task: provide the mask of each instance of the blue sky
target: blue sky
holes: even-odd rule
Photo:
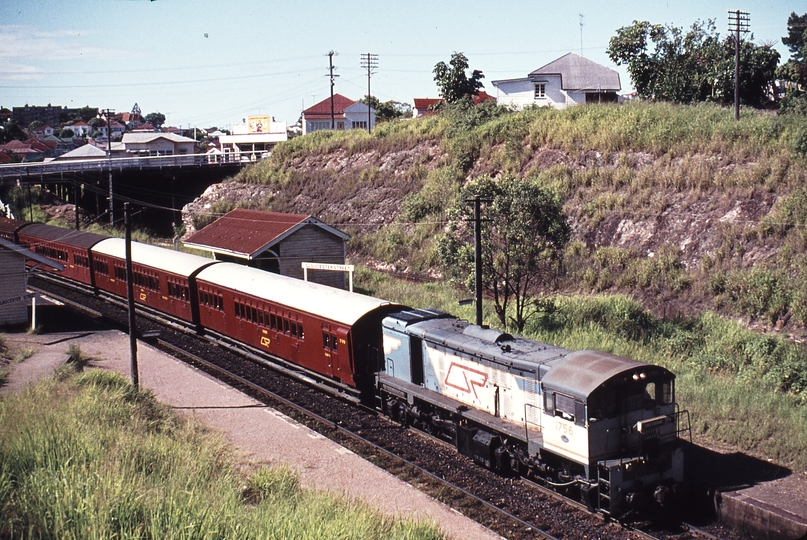
[[[627,72],[611,63],[604,51],[617,29],[638,20],[688,27],[697,20],[714,19],[720,35],[727,35],[728,9],[749,11],[754,42],[776,42],[783,61],[790,55],[781,42],[790,12],[807,13],[802,2],[741,0],[737,1],[577,1],[553,2],[505,0],[486,2],[472,0],[424,1],[344,0],[340,2],[269,0],[0,0],[0,106],[42,105],[91,106],[129,112],[136,101],[144,113],[159,111],[166,115],[168,126],[227,127],[249,115],[270,115],[294,124],[303,108],[329,97],[328,52],[333,50],[337,75],[335,91],[356,100],[367,94],[367,72],[360,67],[361,53],[378,54],[378,68],[371,80],[372,94],[383,100],[410,102],[416,97],[438,97],[431,70],[438,61],[448,62],[453,51],[465,52],[471,67],[485,72],[485,90],[495,95],[491,80],[520,77],[570,51],[619,70],[624,93],[632,88]]]

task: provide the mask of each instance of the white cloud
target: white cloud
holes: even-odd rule
[[[51,73],[70,73],[70,71],[55,71],[44,69],[37,66],[53,61],[78,60],[106,60],[126,56],[126,51],[105,46],[101,41],[103,37],[96,31],[86,30],[60,30],[52,32],[46,32],[34,26],[12,25],[0,25],[0,71],[4,77],[37,73],[44,75]]]

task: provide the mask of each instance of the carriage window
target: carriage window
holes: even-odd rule
[[[117,266],[113,266],[114,270],[115,278],[120,281],[126,281],[126,273],[125,269]]]
[[[270,325],[272,329],[277,329],[277,322],[275,314],[270,314]]]
[[[291,327],[291,335],[295,337],[296,337],[297,333],[297,326],[296,322],[291,322],[290,329]]]
[[[331,335],[331,346],[332,350],[336,351],[338,348],[338,341],[336,336],[335,335]]]
[[[257,320],[258,324],[263,325],[264,323],[264,316],[263,311],[259,310],[257,314],[258,315]]]
[[[283,319],[283,329],[284,333],[289,333],[289,320],[284,318]]]
[[[95,271],[100,274],[105,275],[109,275],[108,266],[107,262],[95,260],[94,263]]]
[[[304,332],[302,323],[299,323],[298,326],[298,336],[300,339],[304,339]]]

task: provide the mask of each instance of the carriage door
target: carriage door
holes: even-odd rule
[[[333,348],[334,356],[333,360],[334,372],[333,376],[342,381],[351,381],[353,378],[353,358],[351,358],[351,351],[349,345],[349,328],[336,328],[337,346]]]

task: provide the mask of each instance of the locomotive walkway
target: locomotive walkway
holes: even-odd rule
[[[185,414],[190,414],[204,424],[220,432],[237,451],[239,461],[253,465],[288,466],[297,471],[302,485],[320,490],[332,491],[362,501],[386,514],[436,522],[448,537],[460,540],[470,539],[493,540],[499,536],[319,434],[230,387],[143,342],[138,342],[138,354],[140,386],[151,390],[158,400]],[[75,331],[32,335],[23,333],[7,334],[7,340],[15,347],[34,347],[37,353],[15,366],[6,385],[0,388],[2,392],[18,391],[35,380],[52,375],[53,369],[66,361],[68,344],[77,343],[84,355],[104,359],[90,364],[95,367],[117,371],[129,377],[129,340],[127,334],[114,330],[79,329]]]

